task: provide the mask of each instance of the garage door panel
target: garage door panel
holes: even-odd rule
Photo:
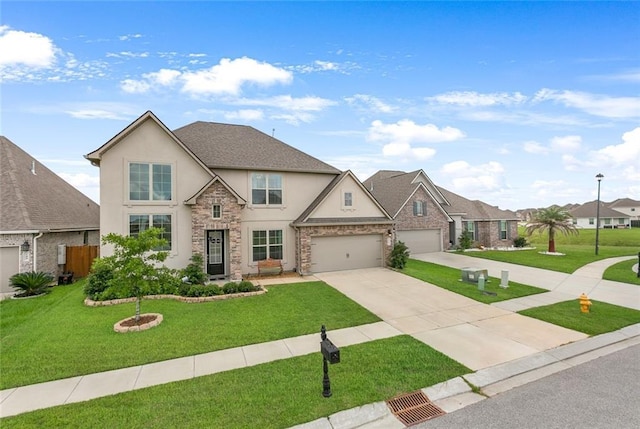
[[[411,230],[397,231],[397,239],[405,243],[409,249],[410,253],[414,254],[434,252],[442,251],[441,244],[442,241],[441,236],[441,231],[438,229],[424,229],[422,230]]]
[[[19,247],[2,247],[0,250],[0,293],[14,292],[16,290],[9,285],[9,278],[13,275],[19,272]]]
[[[351,236],[313,237],[311,243],[311,250],[312,272],[318,272],[335,271],[364,268],[378,267],[383,265],[382,256],[382,235],[355,235]]]

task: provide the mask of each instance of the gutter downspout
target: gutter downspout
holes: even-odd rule
[[[41,232],[38,235],[33,238],[33,271],[37,273],[37,239],[41,238],[44,234],[45,233]]]

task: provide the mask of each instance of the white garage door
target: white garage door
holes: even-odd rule
[[[19,247],[4,247],[0,248],[0,293],[14,292],[15,290],[13,287],[9,286],[9,278],[13,275],[19,272]]]
[[[442,250],[442,246],[441,231],[438,229],[425,229],[421,230],[413,230],[397,231],[397,240],[404,242],[408,247],[411,254],[427,253],[432,252],[437,252]]]
[[[376,234],[372,235],[335,236],[329,237],[313,237],[311,241],[311,250],[312,272],[323,272],[375,267],[383,266],[382,256],[383,252],[382,239],[382,234]]]

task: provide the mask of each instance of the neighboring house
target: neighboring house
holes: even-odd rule
[[[475,243],[487,247],[505,247],[513,245],[513,239],[517,237],[517,225],[518,219],[515,213],[495,207],[479,201],[472,201],[434,185],[423,170],[411,172],[381,170],[363,182],[366,187],[392,216],[396,222],[396,239],[405,242],[412,254],[447,250],[451,247],[458,244],[459,238],[463,231],[469,231]]]
[[[628,216],[632,220],[640,220],[640,201],[635,200],[628,198],[621,198],[623,199],[618,199],[608,204],[608,207],[624,214]]]
[[[171,131],[151,112],[146,112],[109,141],[85,157],[100,167],[101,233],[134,234],[150,226],[163,227],[169,253],[165,265],[174,268],[184,268],[195,253],[203,255],[204,268],[211,278],[241,279],[244,275],[258,272],[258,262],[267,258],[280,260],[284,269],[306,274],[322,271],[385,266],[392,244],[391,235],[393,220],[350,172],[343,172],[251,127],[218,123],[196,122]],[[103,245],[101,255],[112,254],[112,248]]]
[[[518,237],[518,216],[510,210],[503,210],[478,200],[469,200],[439,186],[440,192],[445,196],[449,204],[443,207],[453,219],[455,226],[451,228],[451,240],[454,244],[458,244],[459,238],[463,231],[471,233],[472,240],[478,245],[491,248],[502,247],[509,247],[513,245],[513,240]]]
[[[0,137],[0,293],[7,293],[15,291],[9,285],[9,278],[14,274],[21,272],[40,271],[49,273],[55,277],[63,273],[65,262],[58,259],[58,246],[89,245],[99,245],[99,206],[94,202],[21,149],[4,136]]]
[[[573,219],[574,225],[579,228],[591,229],[595,229],[598,215],[600,220],[600,228],[630,228],[630,216],[620,211],[611,208],[610,204],[600,201],[600,208],[598,214],[598,208],[597,201],[592,201],[581,205],[569,212]]]
[[[407,245],[412,254],[441,251],[448,249],[451,238],[449,230],[449,225],[454,222],[442,206],[449,204],[447,200],[422,170],[418,170],[410,173],[399,171],[381,170],[363,182],[366,187],[393,218],[396,222],[395,229],[395,238]]]

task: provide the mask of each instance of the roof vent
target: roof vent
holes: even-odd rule
[[[36,175],[35,166],[35,162],[36,161],[32,160],[31,173],[34,175]]]

